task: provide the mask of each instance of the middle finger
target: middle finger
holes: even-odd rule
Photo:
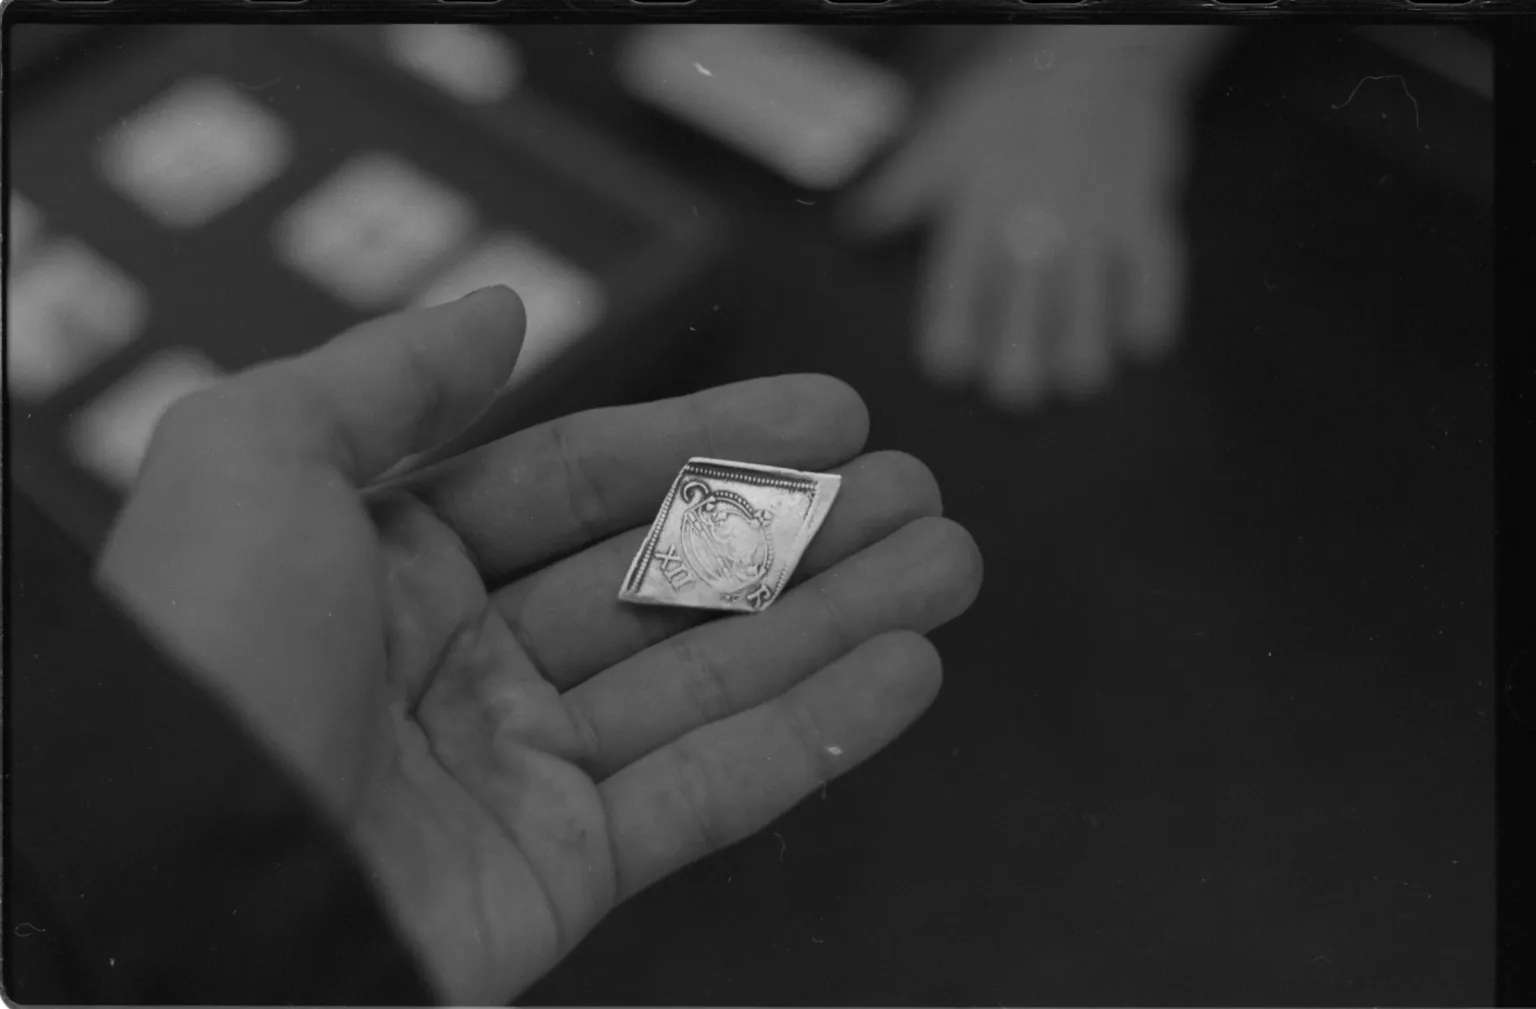
[[[947,519],[922,517],[798,586],[765,611],[719,619],[677,634],[586,680],[563,695],[569,718],[581,731],[588,770],[597,780],[690,730],[766,701],[874,636],[893,630],[930,631],[967,609],[980,587],[981,561],[975,543],[963,528]]]
[[[697,609],[626,604],[617,598],[617,587],[648,530],[639,526],[502,587],[493,597],[494,605],[543,675],[562,690],[658,641],[705,620],[711,614]],[[918,518],[941,514],[939,486],[922,462],[901,452],[879,452],[862,456],[836,471],[843,479],[840,492],[820,531],[808,547],[797,571],[802,578],[822,570]]]

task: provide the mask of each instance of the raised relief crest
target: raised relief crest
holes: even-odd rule
[[[621,587],[619,598],[630,602],[750,611],[763,609],[777,597],[824,518],[840,485],[840,476],[695,457],[679,473]]]

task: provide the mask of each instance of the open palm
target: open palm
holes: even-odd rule
[[[966,532],[940,517],[937,487],[922,464],[897,452],[860,455],[868,420],[858,397],[841,382],[813,375],[757,380],[660,403],[587,412],[524,431],[381,485],[375,479],[407,455],[439,445],[483,410],[512,368],[522,334],[521,304],[499,288],[439,308],[391,316],[354,329],[309,354],[256,368],[174,407],[157,433],[139,482],[103,554],[101,577],[300,778],[328,818],[350,839],[404,936],[445,1001],[504,1002],[547,970],[616,903],[697,857],[743,837],[884,745],[922,711],[938,688],[939,661],[921,634],[964,611],[979,588],[980,561]],[[694,454],[840,471],[844,489],[801,565],[800,582],[766,612],[706,621],[696,612],[618,603],[616,587],[677,467]]]

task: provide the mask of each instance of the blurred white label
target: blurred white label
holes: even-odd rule
[[[278,257],[339,299],[359,309],[374,310],[405,301],[433,267],[467,239],[476,223],[469,200],[393,155],[375,152],[355,157],[293,207],[277,223],[276,240]]]
[[[521,60],[509,40],[483,26],[463,24],[400,24],[384,26],[385,49],[396,62],[459,99],[473,104],[490,104],[504,99],[517,87],[522,71]]]
[[[14,269],[9,279],[6,313],[6,350],[7,380],[10,391],[26,399],[39,400],[51,395],[130,342],[144,325],[148,301],[142,287],[94,251],[75,239],[62,239],[43,246],[33,260]]]
[[[33,250],[42,227],[41,213],[32,202],[13,190],[8,199],[9,224],[8,233],[8,247],[9,263],[16,264],[24,261]]]
[[[556,357],[595,325],[604,311],[605,294],[596,277],[523,235],[505,232],[487,240],[429,285],[417,303],[423,306],[442,304],[489,285],[503,284],[512,288],[523,299],[528,325],[512,380],[518,383]]]
[[[100,151],[101,170],[108,181],[167,227],[195,227],[233,206],[280,173],[290,157],[290,142],[286,129],[270,112],[223,82],[212,78],[193,78],[180,83],[108,134]]]
[[[799,185],[832,189],[850,177],[902,126],[910,100],[900,77],[861,56],[790,25],[656,25],[636,32],[621,59],[620,72],[627,86],[641,97],[755,157]]]
[[[157,353],[76,414],[69,429],[70,446],[78,462],[108,483],[125,489],[133,482],[157,424],[169,407],[182,397],[214,383],[222,376],[219,368],[198,352],[184,347]]]

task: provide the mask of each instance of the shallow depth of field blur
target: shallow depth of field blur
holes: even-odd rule
[[[160,414],[176,397],[254,362],[303,349],[366,317],[506,282],[526,301],[529,337],[511,385],[468,442],[563,412],[788,371],[827,371],[858,387],[873,414],[871,448],[901,448],[925,460],[987,557],[987,584],[973,612],[937,635],[947,683],[933,712],[888,752],[752,839],[627,904],[524,1000],[533,1003],[899,1004],[1245,1002],[1489,1002],[1492,998],[1492,58],[1488,41],[1458,28],[1300,26],[1233,32],[1176,98],[1090,67],[1067,88],[1051,73],[1079,49],[1034,45],[1026,28],[463,25],[11,27],[6,348],[12,536],[39,522],[63,527],[85,563],[102,538]]]

